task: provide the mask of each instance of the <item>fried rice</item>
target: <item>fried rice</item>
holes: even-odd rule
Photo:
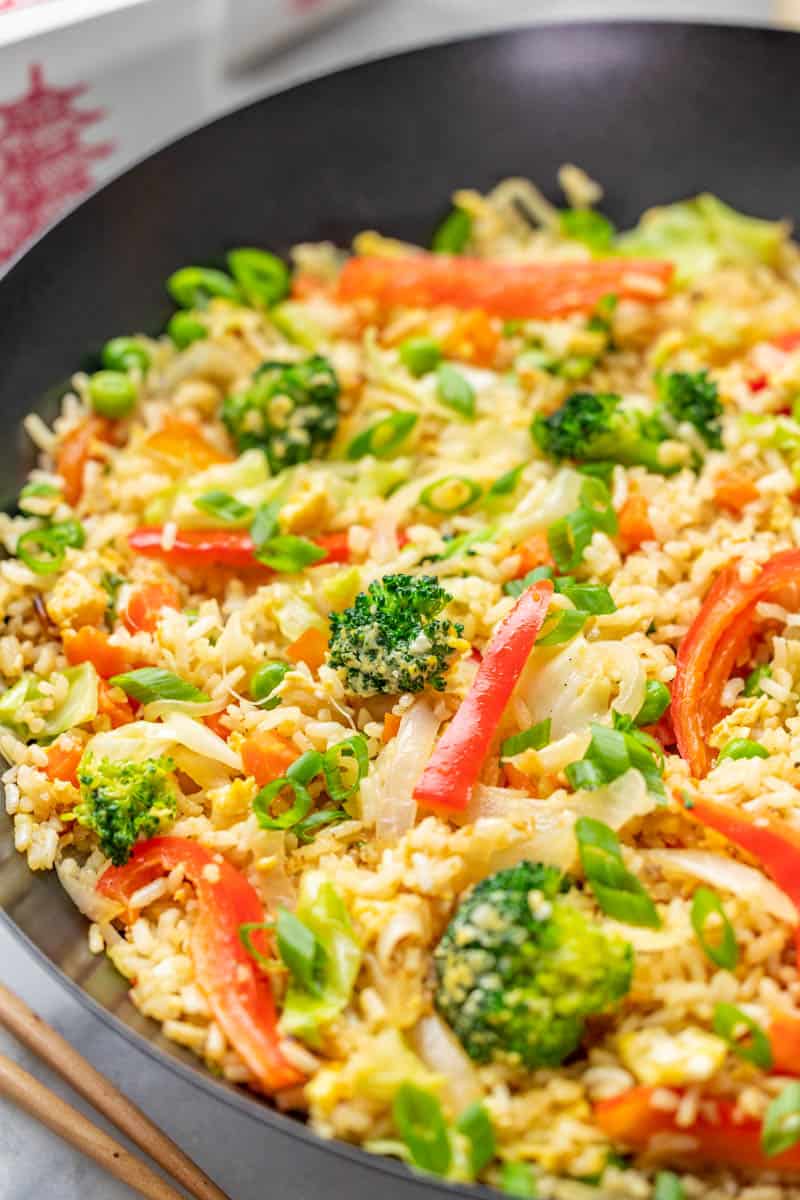
[[[652,212],[621,239],[594,209],[602,191],[576,167],[560,172],[567,208],[557,210],[526,180],[507,180],[487,194],[457,191],[440,262],[545,268],[659,259],[677,266],[674,276],[536,316],[413,293],[352,294],[341,286],[349,264],[363,260],[398,269],[423,251],[372,231],[359,234],[349,255],[327,243],[293,248],[290,296],[196,285],[172,334],[131,338],[134,354],[107,357],[124,384],[76,373],[51,429],[35,414],[25,424],[39,457],[15,514],[1,517],[6,558],[0,564],[3,784],[17,848],[33,871],[53,869],[89,923],[89,945],[129,980],[133,1004],[229,1081],[269,1093],[318,1132],[425,1165],[397,1112],[398,1088],[430,1097],[452,1147],[442,1174],[540,1197],[689,1197],[783,1200],[798,1194],[800,1124],[776,1152],[763,1133],[800,1068],[800,1050],[743,1055],[743,1021],[768,1039],[800,1030],[796,907],[771,859],[695,814],[732,810],[756,829],[777,829],[800,879],[800,610],[790,581],[760,598],[715,697],[703,691],[725,649],[717,643],[687,701],[702,710],[709,766],[699,769],[668,710],[636,731],[648,684],[674,690],[680,650],[714,584],[728,569],[747,588],[776,556],[800,546],[800,337],[800,256],[785,224],[743,220],[708,197]],[[633,974],[623,996],[587,1017],[576,1047],[554,1065],[469,1053],[445,1019],[434,955],[449,924],[480,881],[525,862],[559,868],[567,902],[586,924],[630,946]],[[488,739],[463,807],[426,803],[419,782],[523,592],[567,575],[608,598],[570,625],[557,622],[579,605],[557,589],[544,631]],[[444,678],[421,677],[405,690],[361,686],[332,644],[360,596],[389,576],[430,577],[446,592]],[[679,375],[711,384],[720,406],[718,441],[687,421],[658,432],[662,469],[628,461],[611,446],[592,474],[579,459],[550,453],[530,431],[536,414],[546,423],[574,396],[612,397],[653,424],[664,380]],[[231,952],[236,971],[277,1006],[274,1050],[286,1068],[281,1087],[270,1088],[221,1010],[198,945],[229,866],[265,928]],[[323,446],[264,452],[259,425],[232,424],[230,397],[249,396],[267,364],[305,364],[316,355],[337,380],[335,428]],[[350,984],[329,1011],[288,1021],[288,995],[303,991],[303,974],[272,934],[280,913],[302,917],[325,886],[352,951]],[[122,851],[95,815],[91,763],[162,763],[170,804]],[[649,896],[655,919],[631,924],[596,890],[574,829],[579,819],[599,822],[618,840],[622,888]],[[201,870],[161,857],[123,891],[97,885],[141,859],[153,838],[182,839],[207,853]],[[581,507],[587,479],[607,497],[606,523],[564,548],[553,531]],[[599,777],[568,770],[592,757],[598,727],[635,740],[639,752],[615,775],[601,755]],[[491,1150],[472,1168],[458,1121],[467,1104],[489,1117]],[[367,761],[356,777],[321,771],[322,756],[359,735]],[[174,681],[160,695],[117,681],[157,667]],[[267,788],[310,752],[313,778]],[[723,1150],[756,1130],[762,1147],[745,1162]],[[710,925],[698,932],[698,889],[712,892]],[[613,1118],[627,1099],[642,1111],[620,1134]],[[265,663],[278,668],[260,697],[253,677]],[[728,931],[737,950],[725,965],[719,946]],[[539,735],[509,747],[506,739],[539,726]],[[290,820],[298,794],[311,809]]]

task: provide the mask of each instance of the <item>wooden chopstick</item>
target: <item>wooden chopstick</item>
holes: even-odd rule
[[[0,1053],[0,1093],[11,1099],[65,1140],[104,1167],[108,1172],[126,1183],[148,1200],[185,1200],[185,1196],[177,1191],[138,1157],[131,1154],[108,1134],[90,1121],[84,1114],[66,1102],[7,1057]]]
[[[229,1200],[228,1196],[170,1139],[104,1076],[98,1071],[56,1031],[49,1026],[9,989],[0,984],[0,1023],[70,1084],[72,1088],[125,1134],[197,1200]],[[3,1058],[0,1062],[0,1089],[59,1134],[153,1200],[177,1200],[178,1194],[141,1162],[86,1118],[9,1060]],[[161,1190],[147,1192],[142,1185],[143,1171],[147,1173]],[[132,1171],[130,1176],[121,1174],[120,1165]],[[80,1122],[81,1134],[75,1138],[76,1120]]]

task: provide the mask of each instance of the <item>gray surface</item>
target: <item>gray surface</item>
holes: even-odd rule
[[[298,1163],[298,1193],[290,1198],[270,1196],[269,1167],[258,1152],[259,1128],[253,1120],[204,1095],[130,1045],[82,1008],[4,929],[0,928],[0,976],[100,1069],[108,1075],[229,1192],[233,1200],[316,1200],[302,1178],[302,1163]],[[519,22],[538,16],[654,16],[766,21],[771,6],[765,1],[686,0],[602,3],[592,0],[545,6],[519,0],[496,0],[491,6],[480,0],[395,0],[391,4],[383,2],[331,30],[267,68],[230,88],[226,101],[230,105],[293,80],[361,57],[430,39]],[[133,1193],[109,1178],[23,1114],[0,1100],[0,1200],[129,1200]],[[63,1095],[69,1092],[0,1031],[0,1051],[10,1055]],[[344,1200],[346,1193],[338,1189],[334,1200]]]

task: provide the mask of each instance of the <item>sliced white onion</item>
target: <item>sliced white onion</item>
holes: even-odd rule
[[[197,377],[209,379],[224,385],[232,384],[242,373],[241,361],[235,354],[209,341],[197,341],[176,357],[163,373],[162,382],[166,391],[172,391],[182,382],[187,379]]]
[[[172,713],[164,722],[164,728],[172,735],[173,741],[202,756],[223,764],[240,774],[243,770],[241,756],[232,750],[226,742],[203,723],[193,720],[182,713]]]
[[[644,861],[656,865],[664,872],[673,871],[689,876],[715,887],[738,896],[747,901],[757,901],[760,906],[777,918],[795,927],[800,920],[800,915],[788,896],[757,869],[711,851],[678,849],[674,850],[648,850],[640,852]]]
[[[100,924],[111,923],[123,910],[123,905],[98,893],[95,888],[96,876],[92,875],[90,879],[84,877],[78,864],[74,859],[65,858],[56,861],[55,869],[62,886],[80,912],[93,922]]]
[[[555,521],[567,515],[578,507],[582,488],[586,478],[571,468],[563,467],[548,483],[531,487],[517,506],[502,523],[503,532],[509,535],[514,543],[518,543],[538,531],[544,530]]]
[[[198,718],[217,713],[223,710],[227,704],[227,700],[212,700],[201,702],[170,700],[158,700],[146,705],[143,710],[143,717],[149,721],[154,721],[173,713],[182,713],[190,717]]]
[[[100,758],[107,758],[113,761],[132,761],[139,762],[168,753],[176,746],[182,746],[202,758],[222,764],[236,773],[241,773],[243,769],[240,756],[231,749],[224,740],[199,721],[194,720],[182,713],[172,712],[163,723],[136,721],[111,731],[96,734],[87,745],[87,751]]]
[[[585,731],[591,722],[607,718],[611,707],[624,714],[635,716],[644,701],[646,673],[641,659],[632,646],[620,641],[589,642],[582,636],[575,639],[563,650],[547,659],[541,650],[533,655],[520,686],[520,693],[526,701],[533,723],[551,718],[551,738],[555,741],[567,735]]]
[[[482,1098],[482,1090],[472,1063],[448,1027],[438,1015],[434,1014],[421,1019],[411,1032],[410,1039],[414,1048],[422,1061],[436,1074],[444,1077],[447,1097],[455,1113],[461,1112],[467,1105]]]
[[[361,803],[363,818],[367,824],[375,825],[378,839],[393,842],[414,826],[417,806],[412,793],[431,755],[440,723],[426,699],[418,699],[402,717],[396,736],[378,757],[368,777],[361,784]]]

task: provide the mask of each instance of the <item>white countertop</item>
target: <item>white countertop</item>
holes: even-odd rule
[[[253,72],[206,94],[191,113],[177,108],[165,129],[163,106],[145,140],[153,146],[223,110],[301,79],[357,60],[428,41],[540,19],[623,17],[668,17],[766,23],[774,7],[765,0],[642,0],[564,0],[557,4],[536,4],[531,0],[417,0],[381,0]],[[7,931],[0,928],[0,977],[61,1032],[102,1071],[108,1075],[237,1200],[272,1200],[263,1165],[256,1169],[252,1146],[259,1130],[250,1118],[210,1099],[127,1043],[87,1010],[33,959]],[[133,1194],[22,1113],[0,1100],[0,1200],[130,1200]],[[148,63],[148,72],[162,70],[185,81],[187,72],[197,71],[205,51],[195,37],[169,45],[169,54]],[[0,1031],[0,1052],[8,1054],[79,1106],[66,1088]]]

